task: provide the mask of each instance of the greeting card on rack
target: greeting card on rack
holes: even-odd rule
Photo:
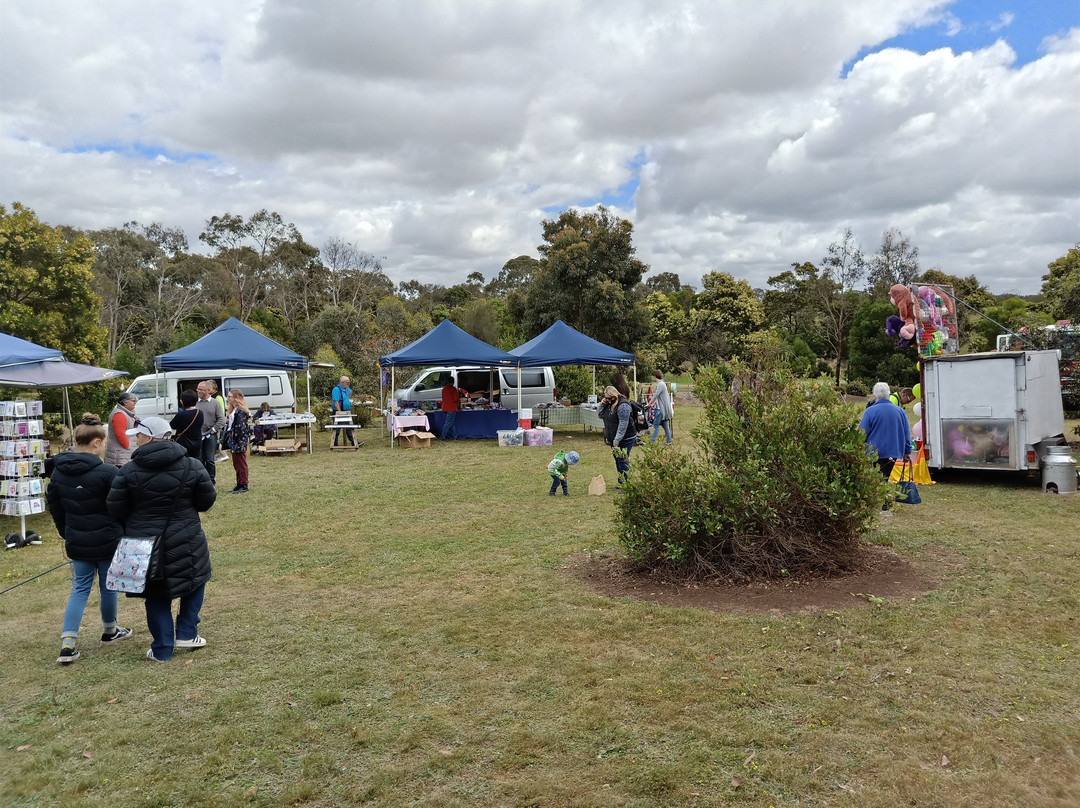
[[[44,512],[44,501],[39,497],[30,499],[31,511],[32,514],[39,514]]]
[[[21,460],[17,462],[17,476],[22,477],[29,476],[30,470],[30,462],[25,460]]]
[[[25,498],[30,496],[30,484],[29,480],[20,480],[18,483],[18,489],[17,496],[20,498]]]
[[[29,493],[33,496],[39,496],[43,493],[42,486],[42,482],[40,478],[34,477],[29,480]]]
[[[18,436],[29,436],[29,422],[25,421],[15,421],[15,431]]]
[[[4,401],[0,403],[0,417],[14,417],[15,409],[15,405],[13,401]]]
[[[30,453],[29,448],[29,441],[17,441],[16,446],[15,457],[28,457]]]
[[[39,435],[43,434],[43,420],[29,420],[28,435]]]
[[[19,401],[14,403],[14,417],[27,417],[27,406],[25,401]]]
[[[27,403],[27,412],[28,416],[36,417],[43,415],[43,408],[41,400],[35,400]]]

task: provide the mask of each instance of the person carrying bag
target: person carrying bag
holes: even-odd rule
[[[216,500],[216,491],[201,461],[189,456],[181,445],[170,440],[172,432],[167,421],[151,416],[131,431],[139,444],[130,461],[113,480],[106,502],[109,513],[123,524],[127,537],[141,540],[137,546],[129,542],[138,557],[131,560],[133,571],[121,573],[134,578],[142,576],[144,584],[141,592],[128,592],[128,597],[143,598],[148,626],[153,640],[146,657],[157,662],[172,659],[174,649],[195,649],[204,647],[208,642],[198,632],[205,587],[211,576],[210,554],[206,536],[202,529],[199,514],[210,509]],[[179,609],[174,620],[173,601],[179,599]]]
[[[913,479],[914,467],[910,460],[905,458],[903,462],[900,474],[896,499],[897,503],[916,505],[922,502],[921,497],[916,484]]]

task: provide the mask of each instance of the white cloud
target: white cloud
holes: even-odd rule
[[[979,277],[993,289],[1035,292],[1046,266],[1078,240],[1080,159],[1073,135],[1080,120],[1075,88],[1080,74],[1080,28],[1046,41],[1041,58],[1018,68],[1006,40],[976,52],[886,50],[861,58],[842,79],[841,67],[859,53],[911,28],[948,18],[944,0],[866,0],[860,3],[724,2],[679,5],[644,2],[443,2],[345,4],[323,0],[254,0],[231,4],[110,2],[60,3],[0,0],[5,23],[0,30],[0,155],[0,188],[51,223],[100,228],[134,220],[184,227],[193,245],[208,216],[275,209],[317,246],[338,235],[385,259],[391,277],[453,284],[475,269],[490,278],[512,256],[535,253],[545,208],[595,199],[629,181],[644,156],[634,208],[618,212],[634,220],[639,258],[696,284],[701,272],[720,268],[759,286],[794,261],[816,260],[848,224],[871,252],[887,227],[899,227],[918,245],[924,265]]]

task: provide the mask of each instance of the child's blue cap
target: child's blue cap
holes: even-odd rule
[[[576,466],[579,462],[580,458],[579,454],[575,451],[570,451],[566,456],[566,460],[568,464],[572,466]]]

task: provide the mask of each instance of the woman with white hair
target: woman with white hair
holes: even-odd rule
[[[128,392],[122,392],[118,398],[118,402],[110,414],[108,421],[108,431],[104,462],[119,467],[125,465],[130,459],[135,446],[134,441],[128,437],[127,432],[138,424],[138,419],[134,414],[135,405],[138,399],[135,394]]]

